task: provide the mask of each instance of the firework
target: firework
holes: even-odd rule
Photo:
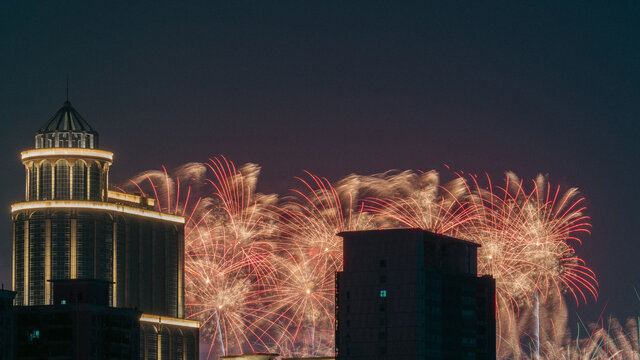
[[[477,177],[473,177],[474,186],[470,203],[477,215],[471,225],[464,228],[464,236],[483,245],[479,250],[479,266],[482,273],[493,275],[503,291],[504,299],[515,306],[523,300],[530,301],[534,293],[538,293],[545,297],[552,291],[559,293],[569,291],[576,302],[587,301],[587,293],[597,299],[597,283],[594,272],[584,265],[584,261],[576,256],[571,242],[581,243],[578,235],[590,233],[589,228],[588,217],[582,214],[585,208],[582,204],[585,198],[577,198],[577,189],[571,189],[561,194],[559,186],[552,187],[541,174],[535,179],[531,190],[527,191],[520,180],[512,173],[507,173],[506,186],[493,188],[488,177],[489,188],[481,188],[477,181]]]
[[[597,323],[592,323],[588,325],[578,324],[578,333],[573,339],[565,324],[554,324],[553,320],[545,327],[550,332],[556,330],[560,333],[555,337],[549,336],[545,331],[545,338],[541,342],[541,358],[555,360],[640,360],[640,349],[638,345],[638,318],[628,318],[623,326],[616,318],[609,317],[606,322],[602,319]],[[518,355],[502,358],[535,359],[534,352],[533,338],[529,337],[529,341],[525,341],[521,344],[516,344],[513,353]],[[556,319],[560,315],[566,317],[566,311],[562,308],[551,310],[548,315]]]
[[[479,185],[476,176],[469,176],[469,181],[460,173],[457,179],[441,187],[437,173],[432,171],[419,174],[404,174],[405,185],[398,187],[392,198],[368,198],[367,210],[386,220],[387,224],[421,228],[473,241],[482,245],[478,251],[478,273],[492,275],[496,280],[499,339],[516,344],[523,329],[515,324],[521,307],[539,307],[539,301],[545,302],[552,291],[559,296],[568,291],[576,301],[587,301],[587,294],[597,298],[597,282],[594,274],[576,254],[570,242],[580,243],[578,236],[582,233],[589,233],[588,217],[583,215],[582,198],[577,198],[577,191],[573,188],[561,194],[559,187],[553,187],[541,176],[535,179],[531,190],[527,190],[514,174],[508,172],[505,187],[494,187],[487,176],[489,186],[484,188]],[[537,324],[535,337],[539,338],[539,324]]]
[[[476,176],[470,176],[473,186],[469,187],[469,205],[473,208],[474,220],[465,224],[462,236],[483,245],[478,252],[479,273],[492,275],[496,280],[496,290],[499,331],[502,339],[511,332],[511,342],[515,341],[513,336],[526,331],[524,327],[515,325],[515,318],[523,306],[533,309],[536,321],[533,325],[533,336],[537,339],[535,344],[540,345],[540,317],[537,311],[541,302],[545,302],[551,294],[561,297],[565,292],[569,293],[578,304],[580,300],[587,302],[587,294],[597,299],[597,282],[594,274],[576,254],[570,242],[580,243],[579,234],[589,234],[588,217],[584,216],[583,198],[577,198],[577,190],[572,188],[562,194],[559,186],[554,187],[541,175],[534,180],[531,190],[527,190],[521,181],[512,173],[507,173],[505,187],[494,187],[489,176],[487,188],[480,187]],[[540,353],[539,346],[535,352]]]
[[[580,354],[575,359],[587,359],[636,360],[640,359],[639,334],[638,319],[629,318],[624,326],[615,318],[609,318],[605,327],[604,322],[590,325],[590,336],[585,339],[579,339],[576,341],[574,354]]]
[[[370,228],[370,219],[358,203],[355,194],[345,189],[337,189],[326,179],[308,173],[309,181],[299,177],[303,190],[292,190],[294,195],[281,205],[273,209],[279,216],[279,252],[282,263],[278,287],[273,304],[273,312],[282,314],[282,323],[288,330],[291,347],[285,352],[296,355],[323,355],[330,354],[333,348],[335,272],[340,271],[342,267],[342,238],[336,235],[343,231],[361,230]]]
[[[503,357],[523,357],[532,352],[523,350],[522,339],[535,339],[535,352],[548,357],[567,346],[559,345],[566,323],[553,317],[563,313],[565,292],[578,303],[597,296],[597,283],[594,274],[575,253],[572,244],[580,242],[579,236],[589,232],[588,217],[582,215],[584,208],[575,188],[562,192],[539,175],[528,190],[514,174],[508,173],[504,187],[494,187],[489,177],[487,187],[480,186],[477,176],[462,175],[443,186],[436,172],[391,172],[367,176],[351,175],[332,185],[328,180],[309,173],[299,179],[301,186],[285,198],[256,193],[259,166],[251,163],[238,168],[221,156],[203,164],[188,164],[169,176],[167,171],[146,172],[133,179],[131,190],[155,197],[157,210],[185,216],[185,242],[186,304],[189,317],[202,321],[202,337],[212,358],[231,353],[270,351],[292,356],[316,356],[332,354],[333,350],[335,272],[342,268],[342,240],[338,232],[387,227],[415,227],[479,242],[478,261],[479,273],[492,275],[496,280],[499,341],[505,343]]]
[[[201,209],[198,195],[202,190],[206,168],[202,163],[188,163],[175,170],[170,176],[164,165],[162,171],[147,171],[137,175],[121,188],[116,188],[120,191],[133,193],[137,193],[145,197],[150,197],[155,199],[155,207],[157,211],[186,217],[187,221],[191,220],[197,210]]]
[[[432,171],[417,174],[409,171],[397,175],[387,176],[383,179],[387,184],[383,193],[389,194],[386,198],[382,197],[367,197],[366,202],[366,210],[376,214],[378,221],[386,227],[402,227],[419,228],[433,232],[456,236],[462,224],[472,219],[472,215],[469,208],[461,200],[464,196],[466,189],[463,179],[459,178],[441,187],[439,181],[439,173]],[[378,189],[382,188],[379,183]]]
[[[278,276],[272,263],[274,247],[272,240],[273,226],[267,208],[275,201],[275,197],[255,193],[255,187],[259,169],[256,165],[248,164],[240,169],[224,158],[213,158],[206,165],[211,175],[204,180],[212,190],[208,194],[209,204],[197,222],[193,222],[185,230],[186,303],[191,313],[191,317],[201,320],[203,332],[211,341],[209,355],[214,356],[240,352],[265,350],[275,341],[268,330],[275,326],[266,310],[267,298]]]
[[[271,234],[273,227],[270,221],[271,212],[266,209],[276,201],[276,196],[257,194],[255,190],[259,167],[251,163],[239,168],[222,157],[212,159],[204,164],[194,163],[181,167],[170,176],[166,170],[145,172],[133,179],[129,188],[156,198],[156,206],[159,211],[185,216],[185,274],[186,306],[189,317],[201,321],[201,331],[209,350],[208,358],[227,354],[268,349],[275,341],[268,330],[274,327],[266,311],[265,299],[275,285],[276,275],[271,263],[274,248]]]

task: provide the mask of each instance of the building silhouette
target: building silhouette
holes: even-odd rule
[[[140,312],[132,309],[109,307],[109,292],[110,282],[99,280],[57,280],[53,282],[54,305],[15,306],[13,310],[15,322],[14,341],[14,359],[19,360],[44,359],[105,359],[134,360],[139,358],[140,344]]]
[[[92,279],[107,282],[107,303],[109,307],[134,309],[142,313],[139,320],[142,333],[140,344],[140,355],[145,358],[182,358],[187,352],[197,358],[198,349],[198,322],[184,320],[184,217],[155,211],[155,199],[109,190],[109,170],[113,162],[113,153],[99,149],[99,135],[67,101],[35,135],[35,149],[21,152],[21,159],[26,171],[25,201],[11,205],[13,228],[13,258],[12,275],[16,306],[60,306],[55,301],[52,286],[57,280]]]
[[[402,360],[419,359],[495,359],[495,282],[491,276],[478,277],[476,263],[477,244],[417,229],[392,229],[386,230],[344,232],[339,234],[344,240],[344,270],[337,273],[336,290],[336,359],[342,360],[387,359]]]
[[[279,354],[273,353],[249,353],[247,354],[237,355],[233,355],[221,356],[220,359],[223,360],[273,360],[277,358],[278,358]]]
[[[0,291],[0,359],[13,359],[13,343],[14,323],[13,304],[16,293],[2,288]]]

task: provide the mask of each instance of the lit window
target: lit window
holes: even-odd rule
[[[39,339],[39,330],[32,330],[29,335],[29,338],[30,342],[36,339]]]
[[[380,297],[382,298],[387,296],[387,294],[386,290],[380,290]]]
[[[61,304],[64,305],[67,303],[66,300],[61,300]]]

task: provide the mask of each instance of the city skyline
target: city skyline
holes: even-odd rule
[[[24,173],[17,154],[33,146],[31,136],[64,101],[66,76],[70,77],[70,99],[86,119],[102,133],[101,147],[120,154],[112,171],[112,183],[122,183],[139,172],[165,165],[169,168],[223,154],[239,164],[252,161],[262,166],[261,191],[284,193],[306,169],[335,181],[353,172],[364,175],[393,169],[438,169],[445,180],[456,176],[443,165],[470,172],[486,171],[498,179],[508,169],[527,179],[548,172],[551,182],[578,187],[587,199],[593,232],[577,250],[598,275],[600,299],[578,309],[585,320],[595,320],[602,309],[621,318],[636,314],[640,305],[633,290],[639,279],[632,273],[634,254],[633,207],[639,196],[632,182],[638,172],[634,155],[639,151],[633,135],[638,114],[638,72],[631,60],[637,58],[637,8],[623,4],[605,8],[544,4],[495,8],[476,5],[406,5],[391,8],[378,3],[365,7],[332,3],[312,6],[245,3],[218,7],[161,5],[153,9],[120,5],[102,9],[84,5],[65,8],[4,5],[4,37],[9,55],[2,62],[7,81],[2,91],[5,113],[2,194],[4,206],[22,200]],[[10,281],[10,256],[0,257],[0,275],[7,288]],[[7,219],[1,228],[7,239],[12,230]],[[5,240],[2,253],[11,253]]]

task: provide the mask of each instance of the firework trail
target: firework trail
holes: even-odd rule
[[[518,317],[514,320],[517,325],[504,328],[501,352],[497,359],[538,359],[538,349],[540,358],[549,359],[554,359],[566,350],[570,341],[570,336],[567,324],[568,320],[568,310],[563,296],[554,292],[548,295],[546,301],[539,304],[538,314],[530,307],[523,307]],[[540,327],[538,334],[534,333],[536,329],[534,325],[539,322]]]
[[[200,198],[196,195],[202,192],[206,170],[205,164],[197,163],[188,163],[176,169],[170,176],[164,166],[162,171],[146,171],[136,176],[121,188],[117,188],[118,190],[131,193],[136,193],[146,197],[150,197],[155,199],[155,206],[157,211],[183,216],[189,221],[195,213],[200,207]]]
[[[496,280],[499,338],[498,343],[506,339],[508,343],[519,344],[519,335],[525,330],[516,325],[516,319],[522,306],[531,308],[537,297],[545,302],[552,291],[561,296],[566,290],[577,301],[587,301],[587,294],[597,298],[597,282],[594,274],[575,253],[570,241],[580,242],[578,234],[589,233],[588,217],[582,215],[582,198],[576,199],[578,193],[574,188],[560,194],[560,187],[553,188],[542,175],[535,179],[531,190],[527,190],[514,174],[508,172],[505,187],[493,187],[491,179],[487,177],[489,186],[485,188],[479,184],[476,176],[469,176],[469,181],[460,173],[457,179],[440,187],[437,173],[431,172],[403,176],[411,186],[399,186],[393,197],[367,199],[367,210],[390,223],[408,227],[417,227],[473,241],[482,245],[478,251],[478,269],[480,274],[492,275]]]
[[[266,309],[266,300],[277,279],[277,274],[271,262],[274,249],[271,213],[266,209],[276,201],[276,197],[256,193],[255,188],[259,169],[256,165],[248,164],[239,169],[231,162],[223,158],[213,158],[206,165],[211,175],[204,180],[211,188],[207,209],[193,225],[185,228],[185,244],[186,302],[192,317],[201,321],[203,332],[211,341],[208,356],[214,357],[246,351],[262,351],[268,349],[275,339],[271,338],[268,329],[274,326]]]
[[[541,355],[544,359],[555,360],[640,360],[640,353],[638,331],[638,321],[634,318],[628,318],[624,326],[616,319],[609,317],[606,322],[602,319],[597,323],[579,326],[577,336],[573,339],[565,325],[559,322],[560,326],[555,324],[559,334],[549,336],[545,331],[545,339],[541,341]],[[514,349],[513,354],[519,355],[503,358],[533,359],[532,344],[533,338],[521,342],[521,349]],[[566,312],[561,309],[553,309],[547,314],[554,319],[560,318],[561,322],[563,316],[566,321]],[[585,329],[586,337],[580,337],[581,329]],[[546,326],[545,329],[554,330],[553,326]]]
[[[541,175],[534,180],[531,190],[527,190],[520,179],[512,173],[507,173],[505,187],[494,187],[487,175],[488,188],[480,187],[476,176],[471,176],[469,191],[469,205],[473,208],[474,220],[466,224],[463,230],[463,237],[481,244],[478,254],[479,272],[492,275],[496,280],[499,329],[503,336],[515,325],[514,320],[523,305],[530,309],[539,307],[538,301],[546,302],[551,294],[561,297],[567,291],[577,303],[587,300],[588,295],[597,298],[597,283],[594,272],[584,265],[584,261],[576,256],[570,242],[580,243],[579,234],[589,234],[588,217],[584,216],[583,198],[577,198],[577,189],[571,189],[561,194],[559,186],[554,187]],[[534,335],[538,337],[540,316],[536,316]],[[527,332],[526,328],[518,325],[517,332]]]
[[[338,232],[371,229],[370,217],[362,211],[362,205],[358,204],[357,195],[352,189],[335,187],[326,179],[307,173],[309,180],[298,178],[302,186],[302,190],[292,189],[293,195],[279,206],[272,209],[279,215],[279,252],[282,263],[280,280],[272,305],[273,312],[281,314],[280,323],[288,330],[290,347],[285,350],[287,354],[304,356],[325,355],[333,353],[335,272],[342,269],[342,238],[337,236]]]
[[[597,283],[594,272],[586,267],[583,260],[577,257],[570,242],[580,243],[579,234],[590,234],[588,218],[581,213],[586,209],[582,204],[585,198],[577,198],[577,189],[571,189],[561,194],[559,186],[553,188],[541,174],[534,180],[532,189],[527,191],[520,180],[512,173],[507,173],[506,183],[505,187],[484,189],[479,186],[474,176],[473,181],[475,185],[470,202],[478,215],[471,226],[465,229],[465,236],[482,244],[479,253],[479,259],[484,273],[493,274],[502,283],[500,287],[508,290],[509,301],[516,305],[520,297],[529,302],[536,291],[546,298],[551,290],[560,293],[567,290],[578,304],[580,300],[586,302],[589,295],[597,299]],[[498,260],[508,260],[507,264],[499,263]]]
[[[591,334],[588,338],[577,341],[576,345],[579,346],[576,351],[579,355],[579,359],[595,359],[636,360],[640,359],[639,334],[638,320],[630,317],[626,322],[625,326],[622,326],[619,321],[614,318],[609,318],[607,322],[607,327],[605,328],[604,323],[590,325]]]
[[[145,172],[131,180],[133,190],[156,198],[156,207],[160,211],[186,216],[185,233],[185,274],[186,306],[189,317],[201,321],[201,331],[209,349],[208,357],[215,358],[230,353],[267,350],[275,340],[267,330],[274,327],[266,312],[266,299],[274,286],[277,275],[271,265],[273,250],[271,212],[266,210],[278,199],[273,195],[256,194],[255,188],[260,168],[253,164],[247,164],[237,169],[233,163],[222,157],[211,159],[205,164],[193,163],[180,168],[170,176],[166,170]]]
[[[211,358],[233,353],[270,351],[292,356],[319,356],[333,353],[334,303],[334,273],[342,268],[342,244],[338,232],[387,227],[417,227],[478,242],[482,245],[478,253],[478,272],[495,276],[497,288],[499,343],[505,342],[501,355],[505,358],[521,358],[530,353],[522,343],[530,344],[533,337],[542,355],[547,357],[568,346],[560,345],[567,322],[553,317],[563,313],[563,294],[568,293],[577,303],[597,294],[595,275],[575,254],[571,243],[580,243],[579,236],[589,232],[588,218],[582,215],[584,208],[575,188],[562,193],[539,175],[528,190],[513,173],[508,173],[504,187],[494,187],[487,176],[488,186],[479,185],[477,176],[461,176],[442,186],[437,172],[390,172],[368,176],[350,175],[333,185],[328,180],[309,173],[298,179],[301,186],[284,199],[255,192],[260,168],[252,163],[238,168],[221,156],[203,164],[187,164],[170,175],[165,171],[145,172],[132,180],[129,189],[156,198],[157,210],[185,216],[185,251],[187,310],[191,317],[202,322],[202,334]],[[537,296],[542,302],[539,316],[531,317]],[[542,319],[540,335],[531,331],[533,321]]]
[[[401,227],[418,228],[455,237],[462,225],[473,218],[469,208],[460,200],[466,192],[464,180],[460,178],[454,180],[444,186],[440,185],[438,172],[432,171],[417,174],[409,171],[394,175],[388,175],[381,179],[377,175],[360,178],[368,179],[377,178],[381,180],[377,184],[377,192],[376,197],[366,197],[366,210],[377,215],[376,219],[385,227]]]

